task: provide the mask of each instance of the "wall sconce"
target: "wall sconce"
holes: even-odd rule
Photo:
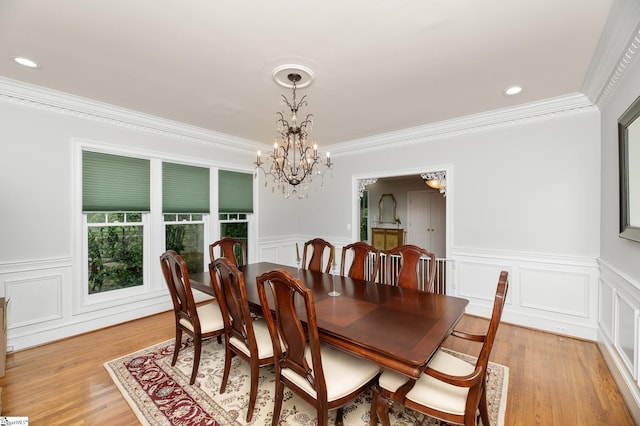
[[[436,172],[428,172],[420,175],[423,180],[424,180],[425,184],[432,188],[437,189],[446,197],[446,187],[447,183],[446,178],[446,171],[438,171]]]

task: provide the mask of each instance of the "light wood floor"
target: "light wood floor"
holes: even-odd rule
[[[30,425],[137,425],[137,419],[111,380],[103,366],[104,362],[173,337],[172,313],[167,312],[39,347],[8,354],[6,376],[0,379],[2,390],[3,416],[28,416]],[[500,327],[491,360],[510,367],[506,425],[634,425],[633,421],[596,345],[592,343],[513,326],[503,323]],[[457,328],[482,332],[486,320],[465,316]],[[445,346],[457,350],[475,354],[476,347],[451,337]]]

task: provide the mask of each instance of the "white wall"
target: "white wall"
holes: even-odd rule
[[[469,312],[487,316],[500,269],[510,271],[511,286],[505,320],[586,338],[596,338],[596,260],[599,248],[599,114],[595,108],[572,101],[540,105],[545,114],[505,114],[498,120],[469,124],[463,119],[453,131],[434,134],[432,127],[351,143],[332,150],[336,165],[324,177],[324,188],[311,189],[308,199],[286,199],[264,187],[262,177],[256,182],[257,260],[294,264],[295,244],[317,236],[333,242],[338,248],[358,238],[356,178],[371,176],[398,176],[445,168],[448,172],[447,214],[448,258],[453,258],[455,270],[450,271],[452,294],[470,298]],[[73,142],[81,139],[165,158],[216,166],[248,168],[255,156],[249,143],[124,111],[109,109],[62,95],[32,103],[30,87],[19,87],[24,94],[0,97],[0,127],[8,148],[1,160],[2,200],[1,239],[12,243],[0,246],[0,286],[5,295],[13,298],[8,309],[9,344],[20,348],[170,308],[158,267],[150,269],[152,285],[148,297],[135,298],[117,306],[80,312],[71,301],[83,284],[73,273],[79,262],[72,247],[77,230],[74,207]]]
[[[636,3],[635,12],[634,30],[631,38],[626,45],[625,58],[618,64],[618,73],[611,78],[612,89],[600,99],[602,136],[601,151],[601,191],[602,195],[600,232],[601,246],[600,259],[599,312],[599,334],[598,339],[606,359],[637,423],[640,423],[640,389],[639,385],[640,351],[640,242],[631,241],[619,237],[619,191],[618,136],[617,123],[619,118],[640,94],[640,67],[637,47],[640,43],[640,7]]]
[[[81,228],[78,222],[79,214],[73,206],[80,183],[78,170],[74,173],[74,146],[82,141],[100,146],[141,153],[149,157],[186,162],[204,166],[251,170],[252,151],[243,147],[246,143],[196,129],[89,102],[61,94],[53,94],[0,79],[0,133],[2,144],[0,159],[0,272],[0,295],[10,299],[7,310],[8,344],[16,349],[27,347],[169,309],[171,305],[158,263],[152,261],[150,270],[145,272],[151,277],[146,293],[124,298],[117,303],[83,304],[80,300],[84,285],[77,272],[80,260],[74,246]],[[151,258],[158,258],[162,237],[154,236]],[[233,144],[239,147],[231,149],[223,148]]]
[[[568,110],[525,120],[517,119],[440,136],[425,136],[408,143],[369,143],[373,148],[341,153],[336,147],[334,178],[325,182],[325,190],[300,203],[301,214],[306,220],[299,225],[300,235],[325,237],[339,246],[357,239],[354,215],[357,205],[353,182],[355,177],[414,174],[418,171],[440,170],[444,164],[449,168],[447,198],[447,224],[450,234],[447,257],[454,259],[455,271],[450,293],[471,299],[469,312],[488,316],[500,269],[509,270],[511,284],[505,316],[506,321],[595,340],[597,327],[597,257],[599,253],[599,206],[600,118],[597,108],[588,107]],[[393,135],[394,140],[403,141],[403,135]],[[346,228],[353,222],[352,231]]]

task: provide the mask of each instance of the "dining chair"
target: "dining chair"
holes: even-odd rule
[[[374,390],[374,396],[371,407],[372,425],[376,415],[383,425],[388,426],[388,411],[392,401],[400,402],[407,407],[447,422],[468,425],[477,425],[477,412],[479,411],[483,425],[490,425],[486,397],[486,378],[489,359],[502,314],[508,288],[508,272],[501,271],[495,295],[492,314],[485,334],[473,334],[454,330],[451,335],[466,340],[482,343],[475,365],[469,363],[440,348],[431,359],[424,373],[416,380],[409,380],[399,373],[384,369]]]
[[[317,409],[317,425],[328,425],[329,410],[338,409],[335,425],[342,424],[342,406],[373,384],[378,376],[380,368],[377,364],[356,357],[328,345],[320,344],[313,294],[311,290],[285,270],[275,270],[261,275],[257,278],[258,292],[273,343],[276,361],[275,368],[275,398],[272,425],[275,426],[279,423],[285,385]]]
[[[186,263],[180,255],[172,249],[161,255],[160,260],[164,277],[169,289],[174,308],[176,333],[174,351],[171,366],[175,365],[181,348],[183,331],[194,338],[194,358],[190,383],[194,383],[198,371],[201,353],[202,339],[218,336],[218,342],[221,342],[221,337],[225,331],[224,323],[220,307],[217,301],[212,301],[196,306],[191,288]]]
[[[307,269],[313,271],[328,273],[335,258],[335,247],[330,243],[320,238],[316,238],[305,242],[303,249],[303,254],[302,265],[303,269]],[[325,251],[329,252],[326,264],[323,271],[323,260]],[[310,260],[307,262],[307,257]],[[308,255],[309,252],[312,253]]]
[[[436,263],[435,254],[415,245],[403,245],[383,252],[384,256],[384,266],[381,274],[384,283],[398,286],[404,288],[409,288],[429,292],[435,292],[434,286]]]
[[[351,262],[346,276],[357,279],[375,282],[378,281],[378,275],[380,267],[380,251],[365,242],[356,242],[342,247],[340,275],[345,276],[345,270],[347,266],[347,255],[350,255]]]
[[[220,393],[224,393],[226,388],[231,368],[232,357],[236,355],[250,364],[250,396],[246,421],[251,421],[257,397],[259,373],[260,366],[270,365],[274,363],[274,352],[268,327],[264,319],[257,319],[253,320],[249,307],[243,273],[227,258],[221,257],[210,263],[209,271],[215,292],[219,301],[225,326],[225,361]]]
[[[243,240],[229,237],[225,237],[209,245],[210,262],[213,262],[218,257],[224,257],[228,259],[236,266],[244,265],[247,263],[246,254],[246,245]],[[219,247],[220,256],[215,256],[215,249]]]

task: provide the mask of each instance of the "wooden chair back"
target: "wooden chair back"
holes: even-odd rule
[[[435,289],[434,283],[435,279],[436,259],[434,254],[420,247],[413,245],[403,245],[384,252],[385,258],[385,264],[383,273],[384,277],[383,283],[395,285],[404,288],[409,288],[433,293]],[[400,259],[400,263],[399,268],[397,265],[397,255]],[[429,260],[424,261],[425,257]]]
[[[225,324],[227,339],[233,337],[244,343],[249,349],[251,354],[257,356],[257,346],[252,323],[252,318],[248,303],[243,273],[226,257],[221,257],[214,260],[210,265],[210,274],[216,296],[219,302]]]
[[[187,264],[176,251],[170,250],[161,255],[160,260],[165,280],[168,285],[174,308],[176,337],[175,336],[174,354],[171,365],[175,365],[182,345],[182,336],[183,332],[193,337],[194,347],[193,367],[190,384],[194,384],[198,371],[201,353],[202,340],[216,335],[221,343],[221,336],[225,331],[224,323],[222,317],[220,307],[216,300],[198,305],[195,303],[188,274]],[[202,325],[204,322],[204,330]]]
[[[423,382],[414,388],[419,390],[418,394],[410,395],[416,384],[416,380],[408,380],[393,391],[385,388],[392,383],[387,378],[387,371],[380,379],[380,388],[374,389],[374,401],[371,407],[371,418],[375,421],[376,417],[385,426],[389,425],[388,411],[390,407],[382,396],[390,400],[399,402],[410,408],[450,423],[469,425],[476,425],[478,411],[483,425],[490,425],[486,396],[486,376],[490,356],[502,315],[508,289],[508,272],[502,271],[500,275],[494,299],[492,314],[485,334],[474,334],[454,330],[451,335],[468,341],[483,343],[472,372],[469,367],[465,375],[449,373],[434,368],[434,358],[438,360],[440,368],[445,367],[452,362],[447,360],[455,359],[458,363],[462,362],[452,355],[438,351],[417,382]],[[443,409],[442,398],[447,399],[454,395],[456,389],[468,389],[464,403],[464,412],[458,409],[448,411]]]
[[[345,246],[342,249],[340,274],[345,277],[345,272],[347,260],[347,256],[350,252],[352,260],[347,273],[348,277],[375,282],[378,281],[378,275],[380,267],[380,251],[365,242],[356,242]]]
[[[175,250],[169,250],[160,256],[162,270],[170,293],[173,304],[176,324],[180,323],[180,320],[185,320],[192,324],[194,331],[200,333],[200,323],[190,284],[186,262],[183,259]]]
[[[329,273],[330,271],[331,265],[334,260],[335,252],[335,247],[330,243],[320,238],[316,238],[305,242],[303,249],[303,254],[302,265],[303,269],[307,269],[313,271]],[[323,266],[323,262],[325,251],[329,251],[326,264]]]
[[[219,248],[220,256],[228,259],[236,266],[244,265],[247,263],[246,254],[246,243],[242,240],[229,237],[225,237],[209,245],[210,262],[213,262],[216,258],[214,249]]]
[[[464,418],[459,420],[469,422],[476,419],[476,414],[479,410],[481,419],[484,424],[489,424],[488,410],[486,398],[486,378],[488,365],[490,356],[495,340],[499,324],[500,324],[509,285],[507,271],[501,271],[494,299],[492,314],[485,335],[479,335],[455,330],[452,333],[453,336],[471,341],[481,342],[482,346],[477,359],[475,369],[469,377],[479,377],[479,380],[470,379],[465,383],[464,378],[452,378],[448,383],[469,387]],[[432,375],[435,373],[428,368],[426,374]],[[436,378],[438,373],[435,372]]]
[[[501,271],[494,299],[492,314],[485,336],[482,338],[483,344],[478,357],[476,368],[481,367],[486,374],[489,359],[493,346],[504,308],[507,293],[509,285],[507,271]],[[454,331],[453,336],[465,338],[468,340],[474,340],[473,335],[456,331]]]
[[[263,274],[257,278],[258,293],[272,339],[276,361],[276,378],[282,377],[279,372],[283,369],[290,369],[302,377],[306,378],[307,385],[315,391],[317,398],[305,398],[308,392],[293,382],[286,381],[287,386],[320,410],[328,411],[327,392],[320,352],[320,344],[313,295],[312,291],[286,271],[282,270],[276,270]],[[311,355],[311,366],[306,356],[308,349]],[[300,320],[299,313],[305,319],[306,327]]]
[[[221,257],[210,263],[210,274],[217,298],[218,298],[225,323],[225,364],[219,393],[224,393],[229,377],[231,369],[232,356],[237,356],[249,363],[250,367],[250,396],[247,410],[246,423],[251,421],[258,393],[259,367],[274,363],[273,349],[270,340],[270,335],[263,321],[258,319],[254,322],[248,303],[243,273],[227,258]]]

